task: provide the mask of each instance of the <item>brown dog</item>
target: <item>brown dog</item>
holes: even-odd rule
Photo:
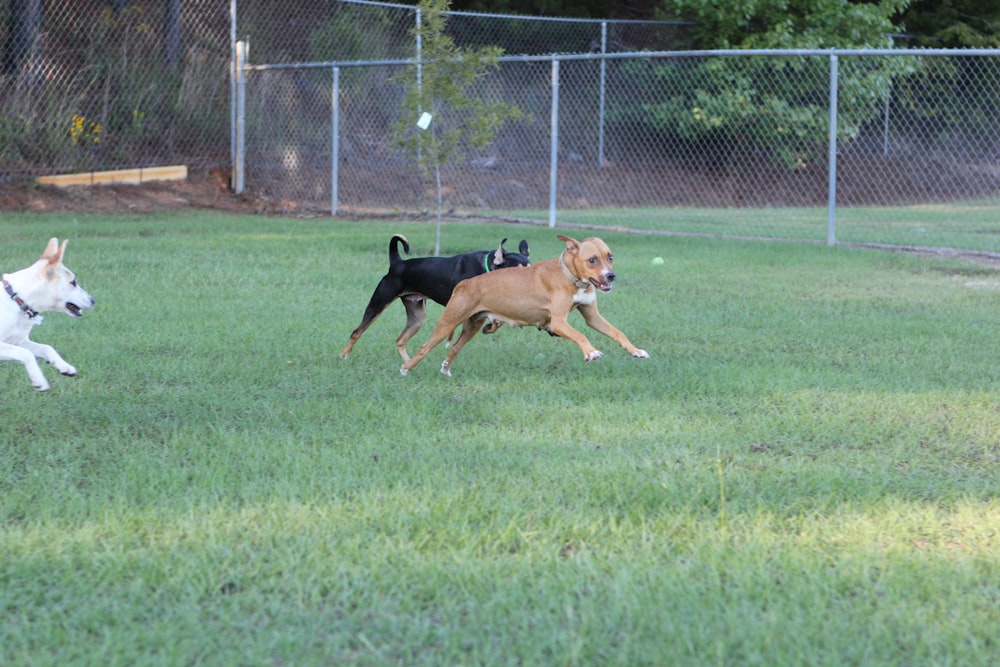
[[[590,327],[612,338],[634,357],[649,358],[649,353],[633,345],[626,335],[599,314],[596,299],[596,291],[609,292],[616,276],[612,269],[612,255],[606,243],[598,238],[587,238],[581,242],[563,235],[558,235],[566,246],[559,258],[542,261],[532,265],[483,274],[460,282],[456,287],[430,338],[413,357],[402,365],[401,374],[405,375],[413,368],[437,345],[449,337],[460,324],[463,328],[460,337],[452,346],[441,366],[441,373],[451,376],[451,364],[464,345],[489,322],[491,329],[503,322],[515,326],[533,326],[575,342],[583,352],[585,361],[597,360],[603,354],[593,347],[587,338],[568,323],[568,314],[577,307]]]

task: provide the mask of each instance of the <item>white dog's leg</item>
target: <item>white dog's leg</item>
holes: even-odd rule
[[[75,376],[77,373],[77,369],[62,358],[56,350],[50,345],[34,342],[30,340],[26,340],[20,344],[25,349],[32,353],[35,357],[44,359],[58,370],[62,374],[68,376]]]
[[[5,343],[0,343],[0,360],[11,360],[19,362],[24,365],[25,369],[33,386],[40,391],[45,391],[49,390],[50,386],[37,362],[34,354],[26,348]]]

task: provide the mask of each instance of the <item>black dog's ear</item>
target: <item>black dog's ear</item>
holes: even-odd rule
[[[494,253],[494,257],[493,262],[494,266],[498,266],[502,265],[505,261],[505,251],[503,247],[504,243],[508,240],[505,237],[500,243],[499,247]]]
[[[526,257],[530,256],[529,255],[528,243],[525,239],[521,239],[519,246],[519,252]]]

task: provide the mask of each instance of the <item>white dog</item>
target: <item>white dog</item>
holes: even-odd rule
[[[64,360],[53,347],[31,341],[29,335],[33,327],[42,321],[41,312],[62,312],[75,318],[82,316],[82,311],[94,307],[94,299],[78,285],[73,273],[62,264],[66,241],[60,246],[56,238],[51,238],[41,258],[29,267],[3,276],[0,298],[0,360],[15,360],[24,365],[33,386],[41,392],[51,388],[35,358],[43,358],[65,376],[76,376],[76,368]]]

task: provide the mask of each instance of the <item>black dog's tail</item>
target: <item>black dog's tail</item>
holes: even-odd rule
[[[398,249],[398,243],[402,242],[404,253],[409,254],[410,250],[406,237],[400,234],[394,234],[390,240],[389,245],[389,260],[391,265],[402,261]]]

